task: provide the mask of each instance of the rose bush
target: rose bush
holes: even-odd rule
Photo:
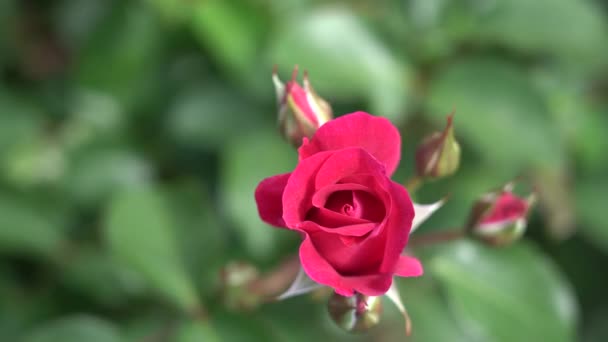
[[[386,119],[373,116],[363,112],[355,112],[330,121],[319,128],[310,140],[305,138],[299,149],[299,162],[293,172],[274,176],[263,180],[256,189],[255,196],[260,216],[266,223],[300,232],[303,238],[299,251],[300,262],[307,275],[314,281],[332,287],[339,295],[350,296],[356,292],[371,296],[383,295],[391,287],[393,276],[420,276],[423,272],[419,260],[401,253],[407,244],[414,217],[414,206],[406,189],[400,184],[390,179],[398,164],[400,157],[401,140],[398,130]]]

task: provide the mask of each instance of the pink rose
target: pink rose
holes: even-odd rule
[[[305,138],[299,150],[299,162],[293,172],[274,176],[263,180],[256,189],[255,196],[260,216],[264,221],[272,225],[298,231],[304,237],[299,250],[300,263],[307,275],[315,282],[332,287],[339,295],[350,296],[356,292],[371,296],[383,295],[391,287],[393,276],[420,276],[423,272],[419,260],[401,253],[407,244],[414,216],[414,207],[406,189],[400,184],[389,179],[399,163],[401,139],[398,130],[386,119],[373,116],[363,112],[355,112],[330,121],[319,128],[310,141]]]

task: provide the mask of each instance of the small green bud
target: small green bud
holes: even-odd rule
[[[234,311],[249,310],[255,308],[262,300],[260,295],[250,290],[249,285],[259,278],[259,272],[253,265],[243,262],[229,262],[221,271],[220,277],[222,288],[222,297],[225,306],[229,309]]]
[[[381,297],[376,297],[368,296],[358,293],[349,297],[342,296],[334,292],[328,302],[328,310],[331,317],[338,326],[349,332],[364,332],[377,325],[380,321],[382,310],[382,304]]]
[[[453,120],[453,113],[447,117],[447,124],[445,128],[442,132],[436,132],[426,137],[416,150],[416,169],[418,176],[432,179],[445,177],[451,175],[456,172],[459,166],[461,153],[460,146],[454,137]]]

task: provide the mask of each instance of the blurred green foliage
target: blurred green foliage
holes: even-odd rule
[[[402,129],[403,162],[395,179],[402,182],[413,174],[413,149],[425,134],[441,128],[446,114],[455,108],[455,132],[464,149],[462,167],[455,176],[426,185],[414,195],[418,201],[431,202],[450,192],[450,201],[415,234],[461,226],[475,197],[520,175],[537,185],[541,199],[523,242],[497,251],[468,240],[412,250],[425,264],[425,277],[397,281],[414,325],[413,341],[605,341],[608,337],[608,272],[608,222],[603,216],[608,196],[608,2],[601,0],[383,0],[379,1],[263,0],[80,0],[0,0],[0,341],[110,341],[394,341],[406,339],[399,313],[386,301],[383,323],[366,335],[356,336],[343,333],[329,320],[324,303],[306,296],[263,305],[251,311],[235,312],[221,304],[220,269],[232,260],[247,260],[265,272],[297,251],[298,235],[269,227],[258,219],[252,190],[262,178],[292,169],[297,155],[275,129],[275,102],[270,75],[274,63],[285,80],[295,64],[309,71],[313,85],[338,114],[361,110],[388,117]]]

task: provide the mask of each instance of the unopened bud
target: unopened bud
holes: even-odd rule
[[[304,137],[311,138],[319,127],[328,121],[332,119],[332,110],[329,104],[316,93],[312,87],[308,78],[308,74],[305,72],[303,78],[303,88],[297,83],[296,78],[298,74],[298,69],[296,65],[293,72],[292,79],[284,85],[277,76],[276,69],[273,73],[273,82],[275,87],[279,112],[278,117],[278,121],[281,132],[288,141],[298,148],[300,146]]]
[[[331,317],[338,326],[347,331],[352,332],[364,332],[377,325],[380,321],[382,310],[382,304],[381,297],[366,296],[359,293],[349,297],[342,296],[334,292],[328,302],[328,310]]]
[[[416,169],[418,176],[429,178],[439,178],[451,175],[457,171],[460,161],[460,146],[454,137],[453,120],[453,113],[447,117],[447,124],[445,128],[442,132],[436,132],[426,137],[416,150]]]
[[[524,234],[527,223],[527,216],[531,207],[535,200],[535,194],[531,194],[526,198],[521,198],[512,193],[512,186],[510,183],[502,190],[485,194],[475,203],[471,212],[467,226],[469,233],[474,237],[490,245],[499,246],[507,245],[517,240]]]
[[[262,300],[259,295],[254,292],[250,291],[249,285],[259,278],[259,272],[253,265],[243,262],[231,262],[224,267],[221,271],[221,282],[224,305],[229,309],[237,311],[244,310],[249,310],[257,306]]]

